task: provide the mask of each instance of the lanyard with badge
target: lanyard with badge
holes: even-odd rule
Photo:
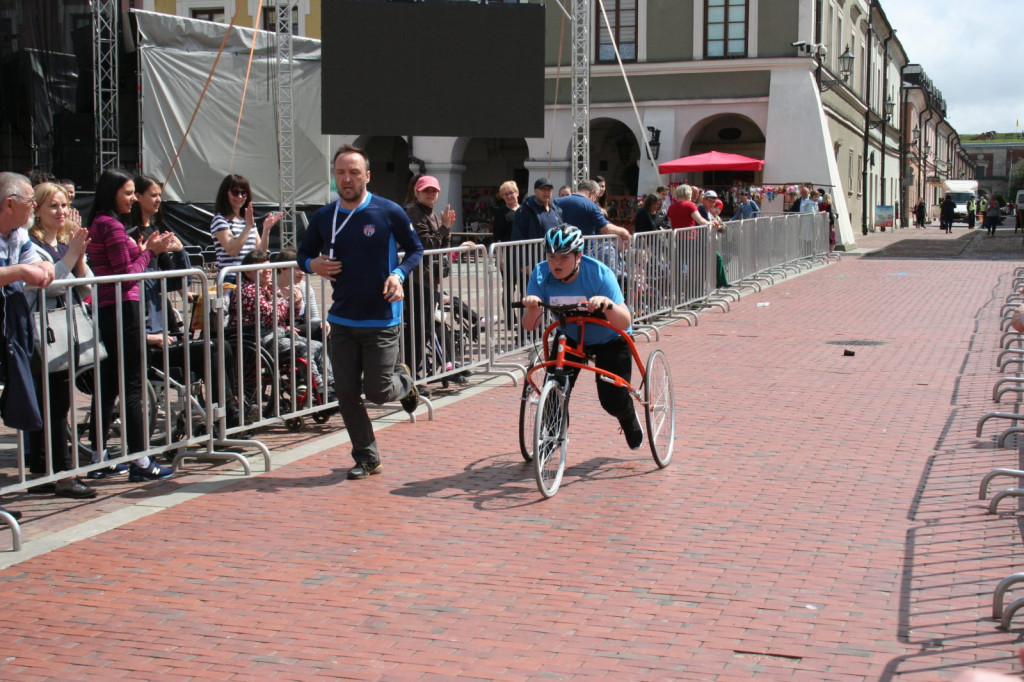
[[[361,207],[358,207],[349,212],[345,219],[343,220],[339,226],[337,223],[340,210],[340,198],[336,204],[334,217],[332,221],[332,233],[330,246],[328,256],[331,260],[334,260],[334,245],[337,237],[343,230],[347,223],[358,210]]]

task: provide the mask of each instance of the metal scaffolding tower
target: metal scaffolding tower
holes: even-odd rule
[[[279,0],[276,4],[277,16],[277,46],[278,86],[277,90],[278,104],[278,130],[280,181],[280,205],[284,215],[280,224],[281,247],[295,247],[297,243],[296,235],[295,188],[295,157],[293,115],[293,48],[292,19],[297,0]]]
[[[97,176],[105,170],[119,166],[118,131],[118,28],[119,4],[117,0],[93,0],[93,84],[97,161]]]
[[[589,158],[590,97],[589,93],[590,45],[589,17],[590,13],[590,0],[573,0],[572,25],[572,54],[571,75],[572,89],[571,112],[572,123],[571,152],[571,174],[573,190],[577,188],[580,182],[590,177]]]

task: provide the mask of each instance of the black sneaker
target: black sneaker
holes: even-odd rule
[[[348,471],[347,476],[348,480],[355,480],[364,479],[372,475],[378,474],[382,472],[382,464],[378,461],[370,461],[372,462],[359,463]]]
[[[418,405],[419,393],[414,382],[410,391],[400,399],[401,406],[407,413],[412,414],[416,409]],[[412,383],[411,372],[408,366],[401,362],[396,368],[395,372],[409,377]],[[358,478],[365,478],[365,476],[361,476]],[[350,470],[350,478],[352,478],[351,474]]]
[[[130,464],[129,479],[130,482],[141,482],[163,480],[171,477],[174,473],[173,468],[160,466],[152,461],[148,467],[141,467],[134,463]]]
[[[61,480],[55,483],[55,492],[56,496],[78,499],[89,499],[97,496],[97,491],[84,483],[81,478],[74,478]]]
[[[643,444],[644,435],[637,416],[634,411],[631,420],[620,421],[627,443],[631,450],[636,450]]]

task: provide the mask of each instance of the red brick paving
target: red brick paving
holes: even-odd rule
[[[999,314],[1015,262],[985,259],[907,257],[852,257],[745,297],[727,313],[707,311],[696,328],[683,323],[662,329],[661,346],[672,358],[680,427],[675,459],[660,471],[645,450],[629,453],[613,419],[600,412],[591,382],[582,380],[574,396],[569,466],[559,495],[543,502],[516,445],[517,388],[504,384],[439,409],[436,421],[400,422],[378,433],[386,471],[363,482],[346,482],[347,446],[336,446],[2,570],[4,618],[0,628],[0,676],[4,679],[299,679],[418,680],[465,679],[948,680],[974,664],[1011,672],[1021,629],[1002,633],[990,619],[991,593],[998,581],[1019,569],[1020,521],[1016,501],[1006,501],[994,517],[976,497],[980,476],[995,467],[1018,465],[1016,450],[995,448],[995,436],[1007,423],[991,423],[980,440],[973,435],[978,416],[997,407],[992,403]],[[863,238],[862,248],[913,238],[922,241],[978,240],[980,235],[909,231]],[[4,504],[27,511],[26,542],[47,533],[31,516],[46,511],[14,500]],[[181,476],[134,493],[167,492],[190,482]],[[976,246],[987,250],[1021,248],[1008,235]],[[132,503],[126,493],[107,498],[104,509]]]

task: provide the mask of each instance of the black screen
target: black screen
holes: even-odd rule
[[[406,135],[490,137],[544,137],[544,7],[539,5],[500,4],[482,5],[464,2],[390,2],[378,0],[322,0],[322,133],[332,134],[397,136]]]

